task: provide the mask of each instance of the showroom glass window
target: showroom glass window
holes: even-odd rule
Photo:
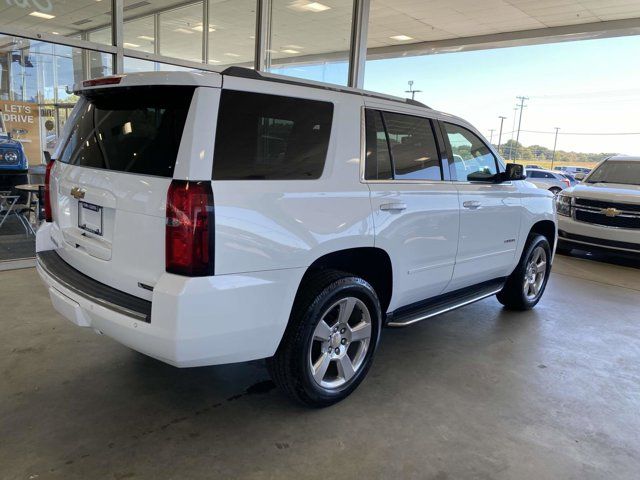
[[[315,179],[321,176],[326,159],[333,117],[333,104],[328,102],[271,95],[225,90],[222,94],[220,105],[214,157],[213,180],[278,180]]]
[[[96,36],[92,41],[107,44],[111,43],[111,1],[81,0],[5,0],[0,3],[0,24],[30,32],[44,33],[64,37],[82,38],[85,32],[100,28],[105,32],[102,36]]]
[[[322,2],[315,2],[284,0],[272,0],[271,29],[270,49],[267,53],[267,70],[273,72],[313,80],[346,85],[348,80],[348,54],[350,46],[351,25],[353,9],[353,0]],[[306,62],[301,62],[299,58],[305,58]]]
[[[472,174],[485,174],[488,176],[498,174],[498,168],[496,158],[484,142],[475,134],[469,130],[461,126],[445,122],[444,125],[447,136],[453,155],[453,173],[458,181],[467,181],[468,176]]]

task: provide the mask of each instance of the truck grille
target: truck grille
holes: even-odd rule
[[[589,199],[576,198],[574,205],[574,218],[576,221],[616,228],[633,229],[640,229],[640,204],[630,204]]]

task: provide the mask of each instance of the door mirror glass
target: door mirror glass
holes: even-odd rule
[[[504,181],[511,181],[524,180],[526,177],[524,171],[524,167],[520,164],[512,163],[506,164],[506,170],[504,174]]]

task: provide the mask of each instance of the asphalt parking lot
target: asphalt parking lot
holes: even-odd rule
[[[574,257],[558,256],[546,294],[537,309],[524,313],[506,312],[493,297],[406,329],[384,331],[381,346],[369,377],[355,393],[343,403],[323,410],[308,410],[290,403],[271,383],[262,362],[180,370],[155,361],[88,330],[75,327],[54,311],[34,269],[0,272],[3,341],[0,346],[0,462],[3,479],[274,478],[395,478],[446,479],[477,478],[508,479],[637,478],[640,467],[640,268],[627,260],[591,259],[581,254]]]

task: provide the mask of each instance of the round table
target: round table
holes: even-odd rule
[[[35,193],[39,193],[40,188],[44,188],[44,184],[24,184],[20,185],[17,185],[14,187],[15,189],[27,192]]]

